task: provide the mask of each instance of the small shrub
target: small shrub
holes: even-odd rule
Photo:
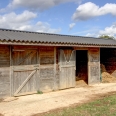
[[[43,92],[39,90],[38,89],[37,94],[43,94]]]

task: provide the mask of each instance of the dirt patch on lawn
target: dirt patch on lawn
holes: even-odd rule
[[[0,113],[0,116],[4,116],[4,115]]]
[[[0,98],[0,102],[1,102],[5,99]]]
[[[93,95],[91,98],[91,99],[84,101],[81,103],[76,103],[71,105],[67,107],[62,107],[48,111],[43,113],[38,113],[30,116],[43,116],[54,112],[54,115],[56,112],[56,114],[64,109],[66,109],[70,107],[70,108],[73,107],[71,108],[78,106],[82,106],[80,105],[85,104],[91,102],[95,100],[99,100],[104,98],[107,97],[111,96],[116,94],[116,91],[112,91],[114,92],[110,92],[103,94],[95,94],[95,98]],[[109,103],[105,103],[103,104],[107,104]]]

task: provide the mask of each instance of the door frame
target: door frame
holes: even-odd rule
[[[78,48],[78,49],[76,49],[76,51],[87,51],[87,79],[88,79],[87,84],[89,83],[88,61],[89,62],[89,59],[88,59],[88,52],[89,52],[88,48]],[[77,62],[77,59],[76,59],[76,62]],[[77,53],[77,52],[76,52]],[[76,54],[77,55],[77,54]]]
[[[88,72],[87,70],[88,76],[88,85],[91,85],[93,83],[90,83],[91,73],[90,69],[91,65],[91,63],[89,59],[90,55],[89,52],[90,54],[90,50],[94,49],[92,50],[98,50],[99,52],[99,56],[98,54],[99,58],[99,61],[97,65],[98,67],[98,72],[99,70],[98,74],[100,79],[100,49],[98,46],[98,48],[92,47],[74,47],[75,50],[87,50],[88,54],[88,61],[87,66],[88,64],[87,68],[88,66]],[[100,80],[97,82],[93,84],[100,83]]]

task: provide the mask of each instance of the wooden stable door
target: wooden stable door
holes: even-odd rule
[[[14,50],[16,49],[12,50],[12,66],[13,64],[12,69],[12,94],[15,96],[24,94],[28,94],[32,92],[34,92],[38,90],[39,90],[39,73],[38,56],[38,51],[36,50],[30,50],[32,49],[26,50],[27,49],[23,50]]]
[[[74,54],[76,54],[74,50],[69,50],[65,49],[67,50],[60,50],[59,59],[59,63],[60,73],[60,77],[59,88],[62,89],[73,87],[75,87],[75,59],[76,55]]]
[[[88,76],[89,76],[88,80],[88,84],[95,84],[100,83],[100,52],[99,48],[94,48],[92,49],[93,48],[89,49],[88,54],[88,61],[89,59],[88,64]]]

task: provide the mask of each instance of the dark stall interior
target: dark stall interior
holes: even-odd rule
[[[76,82],[81,81],[79,80],[83,80],[83,82],[88,83],[88,64],[87,66],[88,62],[88,59],[87,50],[77,50],[76,53]]]
[[[100,57],[101,71],[101,81],[104,82],[116,82],[116,48],[101,48],[100,51]]]

